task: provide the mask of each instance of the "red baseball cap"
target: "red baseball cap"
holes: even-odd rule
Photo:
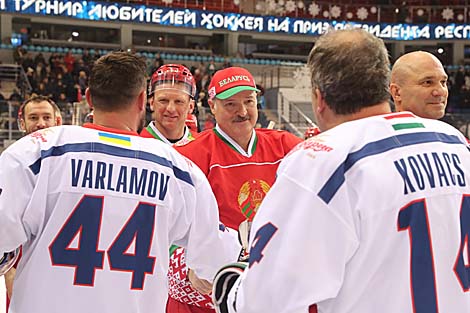
[[[218,99],[226,99],[241,91],[248,90],[259,92],[260,90],[256,88],[256,85],[253,77],[249,71],[243,68],[239,67],[230,67],[218,71],[214,74],[210,83],[208,92],[209,94],[209,99],[213,99],[215,97]]]

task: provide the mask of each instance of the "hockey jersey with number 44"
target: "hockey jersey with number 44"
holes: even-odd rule
[[[171,147],[156,140],[141,138],[135,133],[88,125],[87,127],[63,126],[41,130],[23,138],[3,152],[0,159],[0,253],[23,245],[23,255],[16,272],[15,287],[9,312],[15,313],[86,312],[164,312],[167,295],[167,275],[170,244],[176,244],[187,248],[186,260],[199,277],[210,280],[219,266],[233,260],[233,252],[229,253],[221,238],[216,201],[205,176],[194,164],[180,155]]]

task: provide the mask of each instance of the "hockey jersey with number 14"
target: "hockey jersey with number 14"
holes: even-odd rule
[[[317,303],[319,313],[470,313],[470,154],[466,140],[458,130],[443,122],[419,118],[410,113],[397,113],[366,118],[344,123],[301,144],[279,166],[277,179],[255,216],[250,237],[250,252],[249,269],[243,273],[241,283],[230,291],[228,303],[232,304],[236,297],[234,312],[243,313],[267,312],[286,313],[306,312],[310,304]]]

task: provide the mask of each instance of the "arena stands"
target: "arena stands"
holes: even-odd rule
[[[206,114],[207,104],[207,91],[203,82],[207,81],[214,70],[232,65],[246,67],[254,74],[257,82],[265,88],[264,120],[275,120],[278,127],[290,129],[301,135],[313,117],[308,105],[309,99],[299,88],[308,89],[309,78],[300,76],[315,37],[277,33],[235,32],[231,31],[164,26],[148,26],[137,23],[108,23],[56,17],[0,14],[2,25],[9,25],[11,40],[3,30],[0,46],[0,58],[4,64],[13,64],[22,69],[17,82],[9,83],[3,78],[0,91],[7,102],[2,107],[3,121],[0,125],[4,129],[15,128],[15,111],[19,102],[32,92],[47,95],[54,99],[60,105],[65,122],[81,122],[80,118],[73,119],[74,112],[82,112],[86,105],[74,110],[74,103],[82,102],[90,66],[97,57],[117,49],[127,49],[139,53],[147,59],[149,74],[163,63],[181,63],[190,67],[199,82],[198,99],[201,123],[211,118]],[[184,8],[214,12],[252,14],[263,16],[293,17],[313,19],[320,21],[340,20],[361,22],[465,23],[470,16],[467,12],[461,17],[461,10],[469,1],[398,1],[340,0],[332,2],[320,1],[240,1],[205,0],[201,1],[151,0],[126,0],[119,3],[171,9]],[[431,52],[438,56],[445,65],[450,78],[449,85],[450,92],[448,114],[466,114],[470,109],[470,45],[456,38],[448,41],[422,41],[385,40],[393,59],[406,52],[422,49]],[[17,103],[8,101],[13,93]],[[19,36],[21,44],[13,40],[13,36]],[[26,87],[21,81],[29,83],[30,87]],[[449,118],[450,123],[457,119]]]

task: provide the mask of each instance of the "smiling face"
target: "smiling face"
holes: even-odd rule
[[[228,98],[223,100],[215,98],[213,100],[209,100],[210,107],[219,127],[242,147],[245,148],[248,144],[258,117],[256,92],[249,90],[243,90]]]
[[[43,101],[39,102],[33,102],[27,103],[24,109],[24,118],[20,121],[24,130],[29,134],[40,129],[56,126],[57,124],[55,112],[53,106],[47,101]]]
[[[448,96],[447,81],[448,77],[442,65],[439,60],[430,54],[425,52],[411,53],[409,57],[404,56],[402,62],[398,64],[392,75],[392,82],[390,86],[390,90],[396,106],[397,111],[409,111],[421,117],[433,119],[438,119],[444,117]]]
[[[168,139],[179,139],[184,135],[185,125],[185,121],[188,114],[191,113],[194,107],[194,102],[186,92],[182,91],[185,87],[176,85],[172,85],[171,88],[165,89],[164,88],[155,90],[153,96],[150,101],[150,106],[153,111],[154,109],[154,117],[155,125],[160,132]]]

